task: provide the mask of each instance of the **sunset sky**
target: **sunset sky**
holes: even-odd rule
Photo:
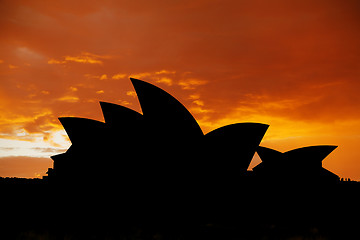
[[[323,166],[342,177],[360,180],[360,2],[356,0],[287,0],[271,1],[245,0],[135,1],[87,0],[83,1],[1,0],[0,8],[0,176],[37,177],[44,175],[48,167],[52,167],[51,155],[64,152],[70,145],[65,132],[57,118],[61,116],[72,116],[85,117],[103,121],[99,101],[108,101],[141,111],[136,95],[129,79],[130,76],[150,82],[169,92],[185,105],[194,116],[205,133],[224,125],[240,122],[258,122],[270,125],[261,145],[283,151],[308,145],[329,144],[340,146],[324,160]],[[256,155],[250,167],[260,162]]]

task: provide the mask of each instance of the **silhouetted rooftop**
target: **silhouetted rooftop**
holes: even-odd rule
[[[197,122],[188,110],[175,98],[163,90],[151,84],[137,79],[131,78],[132,83],[137,94],[144,116],[149,127],[156,129],[157,133],[166,134],[171,134],[175,136],[194,137],[202,136],[203,134],[201,129]]]
[[[96,140],[96,138],[104,134],[105,130],[105,124],[102,122],[90,119],[85,118],[71,117],[60,117],[59,119],[69,137],[70,141],[74,144],[84,144],[84,142],[93,141],[98,141],[99,139]]]
[[[207,182],[213,189],[216,184],[218,190],[226,186],[235,186],[239,180],[239,176],[251,176],[245,174],[256,150],[263,161],[253,169],[256,176],[290,174],[298,176],[304,173],[315,176],[337,176],[322,168],[321,161],[337,147],[335,146],[313,146],[296,149],[284,153],[265,147],[258,147],[269,125],[260,123],[236,123],[218,128],[204,135],[196,120],[182,104],[167,92],[149,83],[131,78],[132,83],[139,99],[143,114],[126,107],[106,102],[100,102],[105,122],[102,122],[84,118],[68,117],[59,118],[73,145],[65,153],[53,156],[54,164],[54,169],[48,171],[49,178],[68,179],[72,181],[91,179],[94,174],[100,179],[113,179],[109,182],[129,188],[154,189],[171,183],[174,189],[179,188],[196,188],[196,184]]]
[[[258,123],[236,123],[216,129],[206,134],[205,137],[207,146],[206,151],[209,156],[208,159],[216,159],[215,161],[219,168],[222,168],[219,163],[220,158],[224,168],[224,171],[232,172],[234,174],[246,171],[249,166],[255,151],[262,139],[269,126],[269,125]],[[229,162],[235,163],[230,165]]]
[[[338,146],[324,145],[317,146],[311,146],[295,149],[282,153],[273,149],[268,148],[259,146],[257,149],[257,152],[262,161],[262,162],[253,168],[253,171],[259,175],[278,177],[285,176],[300,177],[304,178],[309,177],[323,177],[335,179],[340,179],[337,175],[327,170],[322,167],[322,163],[323,159],[327,157]]]
[[[111,103],[105,102],[100,102],[100,103],[104,118],[106,124],[109,124],[113,126],[111,127],[125,127],[131,126],[138,122],[143,120],[143,115],[133,110],[123,106]]]
[[[288,151],[284,153],[284,157],[293,161],[301,162],[305,162],[305,161],[310,164],[312,162],[320,162],[328,156],[333,150],[337,148],[337,146],[327,145],[320,145],[316,146],[311,146],[299,148]]]

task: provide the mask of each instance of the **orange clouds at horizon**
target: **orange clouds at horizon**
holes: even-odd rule
[[[133,1],[67,1],[47,2],[33,0],[29,1],[2,1],[0,19],[1,29],[0,50],[0,176],[22,176],[33,177],[41,171],[44,175],[51,160],[50,156],[67,149],[69,143],[57,117],[64,116],[76,116],[103,120],[98,101],[108,101],[141,111],[129,79],[130,76],[151,82],[169,92],[185,105],[198,121],[204,132],[208,132],[218,127],[231,123],[252,121],[271,124],[261,145],[284,151],[308,145],[329,144],[340,146],[322,162],[326,168],[341,176],[360,180],[360,155],[357,151],[360,135],[360,71],[359,20],[358,11],[360,7],[357,1],[328,0],[324,1],[244,1]],[[27,175],[20,170],[22,165],[30,164],[31,157],[48,159],[33,164],[39,167],[38,171],[26,167]],[[18,164],[21,156],[26,157],[26,164]],[[12,164],[17,166],[21,175],[12,169]]]

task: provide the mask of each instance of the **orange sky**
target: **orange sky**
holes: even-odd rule
[[[230,123],[250,121],[268,123],[270,127],[261,145],[284,151],[303,146],[321,144],[331,144],[340,146],[323,162],[324,167],[343,177],[360,180],[360,154],[358,150],[360,137],[360,21],[360,4],[357,0],[291,1],[259,1],[255,0],[213,1],[207,0],[175,1],[39,1],[34,0],[24,1],[9,0],[0,2],[0,176],[33,177],[43,175],[52,164],[49,156],[63,152],[68,148],[69,143],[57,117],[62,116],[77,116],[103,120],[98,100],[120,104],[141,111],[129,79],[129,75],[151,82],[171,93],[189,109],[205,132]],[[251,166],[260,162],[256,156]]]

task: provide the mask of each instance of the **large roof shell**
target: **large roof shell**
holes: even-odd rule
[[[318,163],[323,161],[333,150],[337,148],[337,146],[329,145],[319,145],[315,146],[310,146],[294,149],[290,151],[288,151],[283,154],[285,158],[289,160],[299,162],[297,163],[304,162],[309,163],[313,162],[317,162]]]
[[[91,119],[74,117],[60,117],[59,119],[65,130],[70,140],[74,144],[82,144],[87,143],[90,141],[99,142],[100,139],[103,138],[106,133],[106,128],[105,123]]]
[[[146,123],[150,125],[153,130],[158,134],[171,135],[177,137],[195,137],[204,136],[201,129],[197,122],[188,110],[175,98],[165,91],[149,83],[132,78],[131,80],[138,97]]]
[[[143,120],[143,115],[139,113],[138,112],[123,106],[112,103],[106,102],[100,102],[100,105],[103,113],[104,119],[106,124],[109,124],[113,126],[111,127],[126,127],[129,125],[133,125],[133,124]]]
[[[285,175],[283,174],[298,176],[300,175],[304,177],[312,175],[325,176],[330,176],[335,179],[338,176],[325,169],[321,167],[323,159],[327,157],[337,146],[327,145],[319,145],[317,146],[311,146],[294,149],[290,151],[282,153],[278,151],[269,148],[263,147],[258,147],[257,151],[262,161],[262,162],[253,168],[255,172],[268,175],[271,174],[276,174]]]
[[[260,143],[269,126],[269,125],[258,123],[238,123],[225,126],[214,130],[206,134],[205,137],[206,151],[210,158],[214,158],[217,162],[220,161],[227,161],[236,162],[238,170],[242,171],[246,171],[249,166],[256,149]],[[229,169],[230,165],[223,164]]]
[[[324,158],[326,158],[333,150],[337,148],[337,146],[329,145],[320,145],[316,146],[310,146],[294,149],[283,153],[273,149],[265,147],[259,146],[257,152],[262,161],[265,162],[274,163],[274,161],[279,161],[281,160],[294,162],[299,163],[303,162],[307,163],[312,162],[322,162]]]

